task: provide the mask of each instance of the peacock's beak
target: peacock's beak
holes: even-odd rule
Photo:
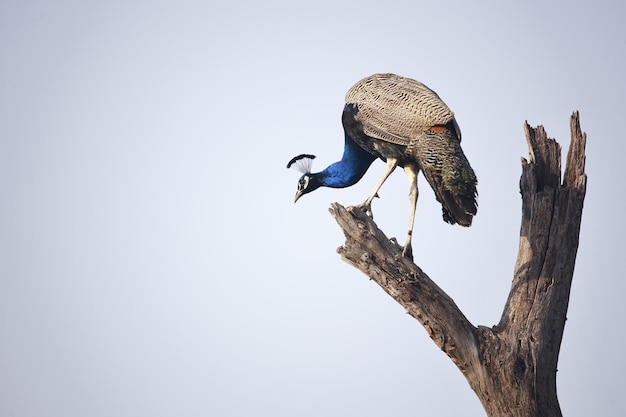
[[[298,190],[296,194],[294,200],[294,205],[298,200],[303,194],[302,191]]]

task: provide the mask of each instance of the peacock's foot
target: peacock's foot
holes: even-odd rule
[[[373,196],[371,195],[361,204],[354,206],[365,212],[365,214],[371,218],[373,221],[373,213],[371,209],[371,205],[374,198],[379,198],[378,192],[377,194],[376,192]]]
[[[403,256],[406,257],[412,261],[413,261],[412,245],[410,241],[404,246],[402,253]]]
[[[367,201],[363,203],[355,206],[356,207],[361,210],[369,217],[373,220],[373,214],[371,208],[371,202],[367,202]]]
[[[412,261],[413,261],[412,246],[411,242],[409,240],[404,247],[400,245],[395,237],[391,237],[390,240],[398,250],[402,249],[402,257],[406,257]]]

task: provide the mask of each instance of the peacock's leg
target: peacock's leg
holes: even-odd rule
[[[403,251],[403,256],[407,257],[412,260],[413,259],[412,248],[412,237],[416,208],[418,197],[417,176],[419,171],[419,167],[408,165],[404,167],[404,169],[408,177],[410,185],[410,191],[409,195],[410,201],[410,210],[408,231],[407,238]]]
[[[363,210],[367,215],[373,219],[373,214],[371,210],[371,205],[374,198],[378,196],[378,192],[386,180],[396,168],[398,164],[398,160],[394,158],[387,158],[387,168],[383,175],[376,185],[373,190],[363,203],[357,206]]]

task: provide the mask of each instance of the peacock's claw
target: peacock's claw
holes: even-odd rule
[[[404,247],[402,251],[402,255],[412,261],[413,261],[413,257],[412,248],[411,242],[408,242]]]
[[[363,211],[365,214],[373,220],[373,214],[371,208],[371,203],[363,203],[356,206],[356,207]]]

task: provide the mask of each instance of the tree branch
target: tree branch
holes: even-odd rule
[[[335,202],[331,207],[330,212],[344,231],[346,243],[337,250],[343,260],[362,271],[378,284],[424,326],[433,341],[451,358],[463,373],[477,361],[475,328],[466,318],[451,298],[439,287],[418,267],[407,258],[402,256],[402,248],[384,235],[371,218],[358,208],[352,207],[346,208]]]

